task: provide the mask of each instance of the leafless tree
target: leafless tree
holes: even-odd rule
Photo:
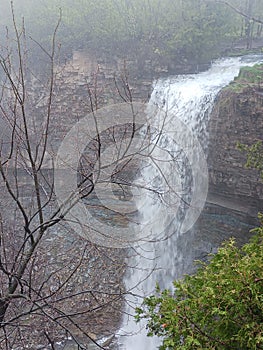
[[[1,286],[0,305],[0,347],[7,349],[35,348],[39,346],[55,348],[56,342],[66,339],[71,339],[82,349],[86,348],[87,341],[95,342],[100,349],[104,346],[96,342],[92,325],[97,324],[97,329],[101,329],[101,334],[110,334],[117,322],[124,292],[120,280],[124,271],[123,250],[110,252],[70,232],[65,223],[65,214],[74,206],[74,202],[63,211],[63,205],[56,205],[54,195],[54,173],[46,168],[46,158],[50,154],[49,143],[53,103],[56,91],[56,36],[60,22],[60,18],[53,34],[50,52],[38,44],[49,60],[49,69],[48,78],[40,81],[35,77],[45,96],[43,104],[43,116],[34,115],[37,111],[31,84],[33,73],[29,65],[26,33],[24,26],[18,28],[12,7],[14,33],[8,33],[6,45],[1,47],[1,56],[0,61],[2,72],[0,104],[1,114],[1,160],[0,164],[1,188],[0,282]],[[96,87],[87,86],[87,97],[91,113],[99,107],[98,91]],[[87,197],[94,187],[95,183],[86,185],[83,173],[78,198]],[[94,135],[95,153],[98,158],[102,147],[99,136]],[[102,319],[112,325],[112,330],[98,325]],[[101,273],[100,282],[96,284],[94,275]],[[109,271],[108,275],[102,274],[105,269]],[[113,280],[107,281],[111,273]],[[49,156],[49,160],[53,162],[53,157]],[[10,45],[11,37],[14,44]]]
[[[24,24],[20,28],[17,24],[12,6],[13,32],[7,32],[6,43],[1,46],[0,142],[1,207],[0,214],[0,347],[7,350],[16,349],[57,348],[59,342],[72,341],[81,349],[86,349],[89,342],[93,342],[101,349],[106,345],[97,341],[97,334],[111,336],[119,326],[125,296],[133,290],[126,291],[122,281],[127,263],[126,258],[134,247],[129,247],[138,238],[129,233],[130,228],[138,225],[137,209],[130,201],[141,189],[148,191],[173,210],[174,205],[178,210],[178,200],[184,207],[189,207],[190,193],[184,188],[182,197],[178,191],[178,181],[170,182],[169,174],[175,170],[170,167],[163,168],[164,163],[176,163],[178,154],[166,147],[169,136],[162,137],[169,111],[164,110],[161,117],[153,124],[144,111],[144,104],[134,101],[133,92],[124,63],[124,74],[112,80],[112,101],[122,102],[116,107],[101,108],[105,103],[105,88],[99,83],[100,68],[87,80],[81,82],[85,92],[80,99],[75,99],[78,92],[67,94],[65,88],[71,86],[71,92],[78,89],[78,85],[71,81],[71,76],[58,61],[58,49],[56,38],[62,16],[53,31],[50,50],[31,39],[48,60],[48,71],[40,76],[34,73],[27,35]],[[141,181],[142,172],[147,166],[152,175],[151,180]],[[80,110],[71,117],[71,100],[75,102]],[[139,238],[144,242],[154,241],[155,237],[141,234]],[[112,195],[119,200],[122,210],[118,210],[112,202]],[[178,120],[175,128],[180,129],[181,124]],[[163,99],[160,107],[168,106]],[[79,117],[88,113],[86,120]],[[152,271],[148,271],[145,278],[149,277]],[[159,176],[164,181],[160,186]],[[65,80],[59,82],[64,73]],[[158,240],[168,238],[159,236]]]
[[[242,8],[240,3],[238,6],[230,1],[220,0],[216,0],[215,2],[226,6],[239,15],[244,19],[245,34],[247,43],[247,49],[251,49],[252,48],[252,44],[254,28],[255,24],[258,24],[258,27],[257,34],[260,34],[262,31],[263,20],[261,18],[260,14],[254,15],[253,13],[256,6],[255,7],[256,3],[255,0],[247,0],[243,8]]]
[[[124,119],[115,122],[116,109],[99,110],[103,99],[103,88],[98,83],[99,70],[85,83],[86,95],[78,102],[89,115],[87,131],[90,135],[83,149],[78,149],[83,136],[81,129],[77,130],[76,148],[80,159],[73,164],[67,160],[67,148],[62,161],[62,168],[58,166],[60,159],[56,154],[60,154],[57,138],[57,123],[63,114],[60,88],[58,82],[62,69],[58,62],[58,50],[56,38],[61,19],[61,14],[53,33],[50,51],[31,39],[45,55],[49,63],[48,73],[44,76],[35,75],[30,63],[31,58],[24,24],[18,27],[12,6],[13,32],[7,32],[7,41],[1,48],[0,64],[1,70],[0,120],[1,125],[0,172],[1,176],[0,247],[0,347],[5,349],[46,348],[56,349],[58,342],[71,341],[78,345],[78,349],[86,349],[87,342],[94,342],[100,349],[106,345],[97,341],[97,334],[111,336],[118,326],[125,293],[122,278],[125,271],[126,252],[118,228],[128,227],[130,222],[136,223],[136,207],[120,212],[114,209],[107,209],[103,201],[107,199],[107,186],[111,185],[111,192],[120,199],[123,207],[129,206],[129,200],[133,195],[131,189],[133,185],[139,190],[143,187],[164,199],[166,194],[148,184],[144,185],[132,182],[138,176],[137,169],[141,167],[141,158],[148,158],[157,165],[154,154],[161,132],[144,128],[140,115],[145,116],[142,104],[134,102],[132,91],[126,73],[113,81],[115,97],[121,102],[119,119],[126,115]],[[90,221],[81,224],[81,235],[76,235],[74,228],[80,224],[73,211],[80,202],[85,204],[92,216],[102,223],[102,229],[94,227]],[[55,185],[68,176],[63,173],[64,165],[76,174],[77,186],[58,201]],[[107,231],[103,230],[107,216],[111,216],[112,226]],[[101,125],[100,117],[107,115],[108,123]],[[59,107],[61,111],[59,116],[55,115]],[[79,125],[76,119],[71,124]],[[71,137],[69,143],[75,143]]]

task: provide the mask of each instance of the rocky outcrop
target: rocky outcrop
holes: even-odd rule
[[[260,175],[258,170],[245,168],[246,159],[246,155],[237,149],[237,142],[249,145],[253,144],[258,140],[263,140],[263,85],[260,84],[263,78],[263,70],[261,66],[254,68],[242,68],[238,78],[227,87],[220,92],[214,107],[209,124],[209,129],[210,141],[208,162],[209,166],[210,183],[209,194],[209,201],[215,204],[242,212],[252,217],[256,217],[258,211],[263,208],[263,185],[260,181]]]

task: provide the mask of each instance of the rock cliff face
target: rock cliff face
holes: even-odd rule
[[[210,169],[210,195],[209,200],[230,208],[234,208],[251,216],[256,216],[258,211],[263,208],[263,186],[259,178],[259,171],[252,169],[247,169],[243,167],[246,162],[246,156],[241,151],[237,149],[237,142],[249,145],[253,144],[257,141],[263,139],[263,86],[260,85],[260,79],[263,79],[263,70],[260,68],[248,68],[242,69],[238,78],[226,88],[221,91],[218,97],[211,116],[209,126],[210,141],[208,162]]]
[[[207,201],[204,209],[193,229],[179,239],[185,241],[177,244],[186,244],[194,259],[206,260],[209,253],[216,252],[216,248],[225,240],[234,236],[239,244],[244,244],[252,234],[248,232],[258,224],[257,216],[258,212],[263,210],[263,184],[260,180],[259,170],[245,168],[246,155],[237,149],[237,141],[251,146],[258,140],[263,140],[263,88],[260,83],[263,79],[263,68],[243,68],[238,78],[219,93],[209,120],[208,130],[210,140],[208,150],[209,184],[209,191]],[[193,269],[193,265],[184,267],[187,274]]]

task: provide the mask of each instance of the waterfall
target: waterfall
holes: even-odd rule
[[[158,145],[155,149],[154,157],[156,161],[155,170],[152,164],[145,166],[142,172],[143,181],[151,186],[154,191],[144,191],[142,196],[136,199],[136,204],[140,215],[141,229],[149,234],[143,235],[152,238],[134,246],[128,261],[128,269],[125,279],[126,290],[133,292],[134,296],[128,296],[123,324],[119,334],[120,349],[133,350],[157,349],[159,343],[158,339],[146,337],[146,331],[143,324],[136,324],[133,319],[134,308],[142,302],[142,297],[154,292],[157,280],[161,287],[170,288],[174,279],[180,278],[182,274],[190,271],[192,264],[193,256],[191,247],[187,241],[183,239],[183,235],[192,227],[199,215],[205,202],[207,187],[206,155],[209,136],[207,132],[208,119],[218,92],[238,75],[240,67],[254,64],[262,61],[262,57],[248,57],[217,60],[208,71],[197,74],[177,76],[156,81],[147,110],[148,114],[154,118],[153,125],[155,129],[162,130],[162,136],[158,140]],[[160,176],[160,168],[162,174],[168,174],[165,182]]]

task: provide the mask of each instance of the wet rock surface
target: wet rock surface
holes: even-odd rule
[[[260,174],[258,170],[245,168],[246,159],[246,155],[237,149],[237,143],[240,142],[250,146],[259,140],[263,140],[263,100],[258,87],[253,85],[246,81],[242,81],[242,88],[237,87],[239,80],[237,80],[219,93],[209,123],[209,137],[210,141],[208,162],[209,166],[210,183],[209,192],[211,201],[216,200],[227,207],[232,203],[232,207],[250,216],[257,217],[257,212],[263,208],[263,185],[260,179]]]

